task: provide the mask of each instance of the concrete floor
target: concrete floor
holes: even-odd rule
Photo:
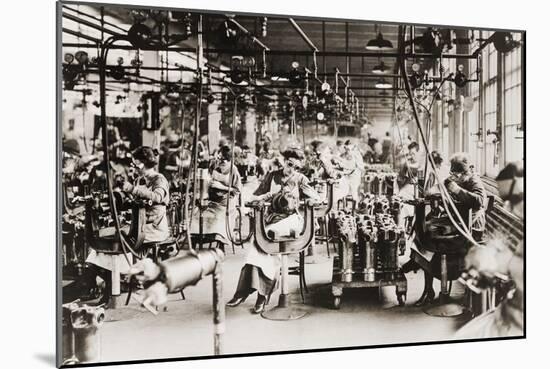
[[[464,318],[441,318],[428,316],[412,304],[420,297],[423,287],[423,273],[409,273],[407,302],[404,307],[398,307],[394,287],[385,287],[381,289],[363,289],[345,290],[340,310],[331,309],[332,299],[330,285],[332,278],[332,259],[322,264],[306,264],[306,277],[309,290],[305,305],[309,313],[303,318],[293,321],[270,321],[250,312],[257,296],[252,296],[238,307],[226,309],[226,332],[223,338],[223,354],[232,354],[295,350],[449,340],[460,325],[464,324]],[[171,295],[166,310],[155,316],[141,307],[133,300],[128,307],[115,310],[107,310],[107,319],[101,330],[102,350],[101,361],[142,360],[213,355],[212,294],[211,276],[185,289],[186,301],[181,300],[180,294]],[[234,293],[247,248],[252,246],[248,243],[245,248],[237,247],[234,255],[229,247],[223,266],[223,287],[224,301],[228,301]],[[290,276],[290,287],[293,303],[302,304],[297,276]],[[245,200],[259,184],[253,179],[242,188]],[[464,292],[455,281],[453,288],[453,296],[459,296]],[[271,298],[270,307],[276,306],[278,299],[278,290]],[[316,252],[326,256],[326,247],[318,244]],[[437,280],[434,286],[438,293]]]
[[[284,322],[266,320],[250,312],[256,297],[251,295],[246,302],[235,308],[226,308],[226,332],[223,338],[223,353],[230,354],[339,347],[434,341],[450,339],[459,326],[464,323],[464,318],[441,318],[428,316],[419,308],[411,306],[422,293],[423,279],[422,274],[409,273],[407,277],[410,284],[405,307],[398,307],[394,287],[384,287],[380,294],[377,289],[365,289],[345,290],[340,310],[331,309],[330,283],[332,278],[332,264],[329,259],[323,264],[306,264],[306,276],[309,289],[305,306],[310,313],[302,319]],[[101,330],[102,350],[101,361],[139,360],[213,355],[212,297],[211,276],[185,290],[186,300],[182,300],[179,294],[171,295],[166,310],[155,316],[138,306],[133,300],[128,307],[107,311],[107,319]],[[235,289],[246,250],[238,247],[233,255],[230,249],[224,263],[224,293],[225,301],[230,299]],[[290,276],[290,286],[294,303],[301,304],[297,276]],[[453,289],[454,297],[462,293],[456,282]],[[276,305],[279,296],[277,292],[272,298],[270,306]],[[326,248],[319,246],[320,253],[326,253]]]

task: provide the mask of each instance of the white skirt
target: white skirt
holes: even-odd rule
[[[115,265],[119,273],[123,274],[127,274],[129,272],[130,266],[127,261],[123,254],[109,254],[99,253],[95,250],[92,249],[87,258],[86,262],[96,265],[100,267],[109,270],[113,272]],[[132,253],[128,253],[127,256],[130,263],[133,263]]]
[[[254,243],[248,250],[245,260],[245,264],[249,264],[260,268],[265,276],[270,279],[275,279],[280,269],[280,256],[276,255],[270,255],[257,248]],[[281,236],[289,236],[292,230],[298,235],[302,232],[304,219],[301,214],[293,214],[277,222],[266,226],[266,232],[270,230]]]

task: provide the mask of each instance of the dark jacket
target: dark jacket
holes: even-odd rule
[[[469,211],[472,210],[472,230],[478,232],[484,232],[486,224],[485,209],[487,198],[485,189],[483,183],[477,174],[474,174],[464,181],[457,182],[459,190],[451,194],[452,197],[460,214],[466,225],[468,225],[469,219]]]
[[[166,208],[170,200],[169,189],[169,185],[167,179],[160,173],[153,174],[144,176],[139,178],[132,192],[133,195],[141,199],[150,200],[153,204],[146,206],[146,224],[144,228],[145,238],[145,242],[156,242],[166,240],[169,236],[168,222],[166,212]]]

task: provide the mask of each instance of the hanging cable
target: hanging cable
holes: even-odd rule
[[[141,258],[126,241],[121,231],[120,223],[113,192],[112,183],[110,163],[109,143],[108,136],[108,126],[106,116],[106,97],[105,84],[106,72],[105,67],[109,48],[114,42],[125,38],[118,36],[114,36],[106,42],[102,49],[102,55],[99,62],[101,83],[100,88],[101,112],[102,124],[103,144],[104,148],[106,171],[105,169],[107,184],[109,202],[117,235],[124,251],[123,255],[130,268],[132,264],[127,254],[129,252],[139,259]]]
[[[242,246],[244,243],[242,239],[242,235],[240,233],[240,240],[236,241],[233,236],[233,231],[230,226],[230,206],[231,190],[233,189],[234,171],[234,153],[236,137],[236,123],[238,104],[238,96],[230,89],[229,89],[234,95],[233,115],[232,116],[233,121],[232,134],[231,146],[230,167],[228,189],[228,194],[226,202],[225,221],[226,232],[229,240],[234,245]]]
[[[405,92],[407,93],[413,111],[413,115],[419,131],[423,144],[428,152],[427,155],[432,168],[436,174],[435,177],[442,195],[444,208],[452,223],[459,232],[461,234],[474,245],[479,246],[478,242],[473,238],[463,220],[448,192],[445,186],[441,182],[432,156],[428,149],[428,145],[421,126],[415,102],[412,94],[412,90],[407,77],[404,53],[404,37],[402,32],[400,32],[400,53],[399,51],[400,59],[400,67],[403,75],[403,79],[405,86]],[[453,217],[446,202],[450,204],[452,209],[459,221],[460,226]]]
[[[200,121],[202,110],[203,86],[203,65],[202,56],[203,52],[202,15],[199,15],[197,29],[198,27],[197,42],[197,73],[198,79],[197,88],[198,88],[196,105],[195,120],[195,128],[193,144],[193,194],[191,200],[192,208],[194,208],[198,190],[198,153],[199,135]],[[191,245],[189,229],[191,229],[192,221],[192,217],[190,217],[187,229],[188,229],[187,236],[189,245]]]

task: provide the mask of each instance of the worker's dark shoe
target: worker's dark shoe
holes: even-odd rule
[[[411,259],[412,260],[407,261],[401,268],[401,271],[406,274],[407,273],[412,271],[416,272],[420,267],[416,262]]]
[[[258,298],[257,298],[256,302],[252,311],[255,314],[259,314],[263,312],[264,311],[267,300],[266,297],[260,294],[258,294]]]
[[[427,305],[433,303],[435,298],[435,294],[434,290],[430,289],[431,290],[425,290],[419,300],[414,303],[414,306],[418,306],[416,307]]]
[[[230,300],[226,303],[226,306],[231,307],[235,307],[239,305],[245,301],[248,296],[248,295],[243,297],[241,296],[235,296]]]

